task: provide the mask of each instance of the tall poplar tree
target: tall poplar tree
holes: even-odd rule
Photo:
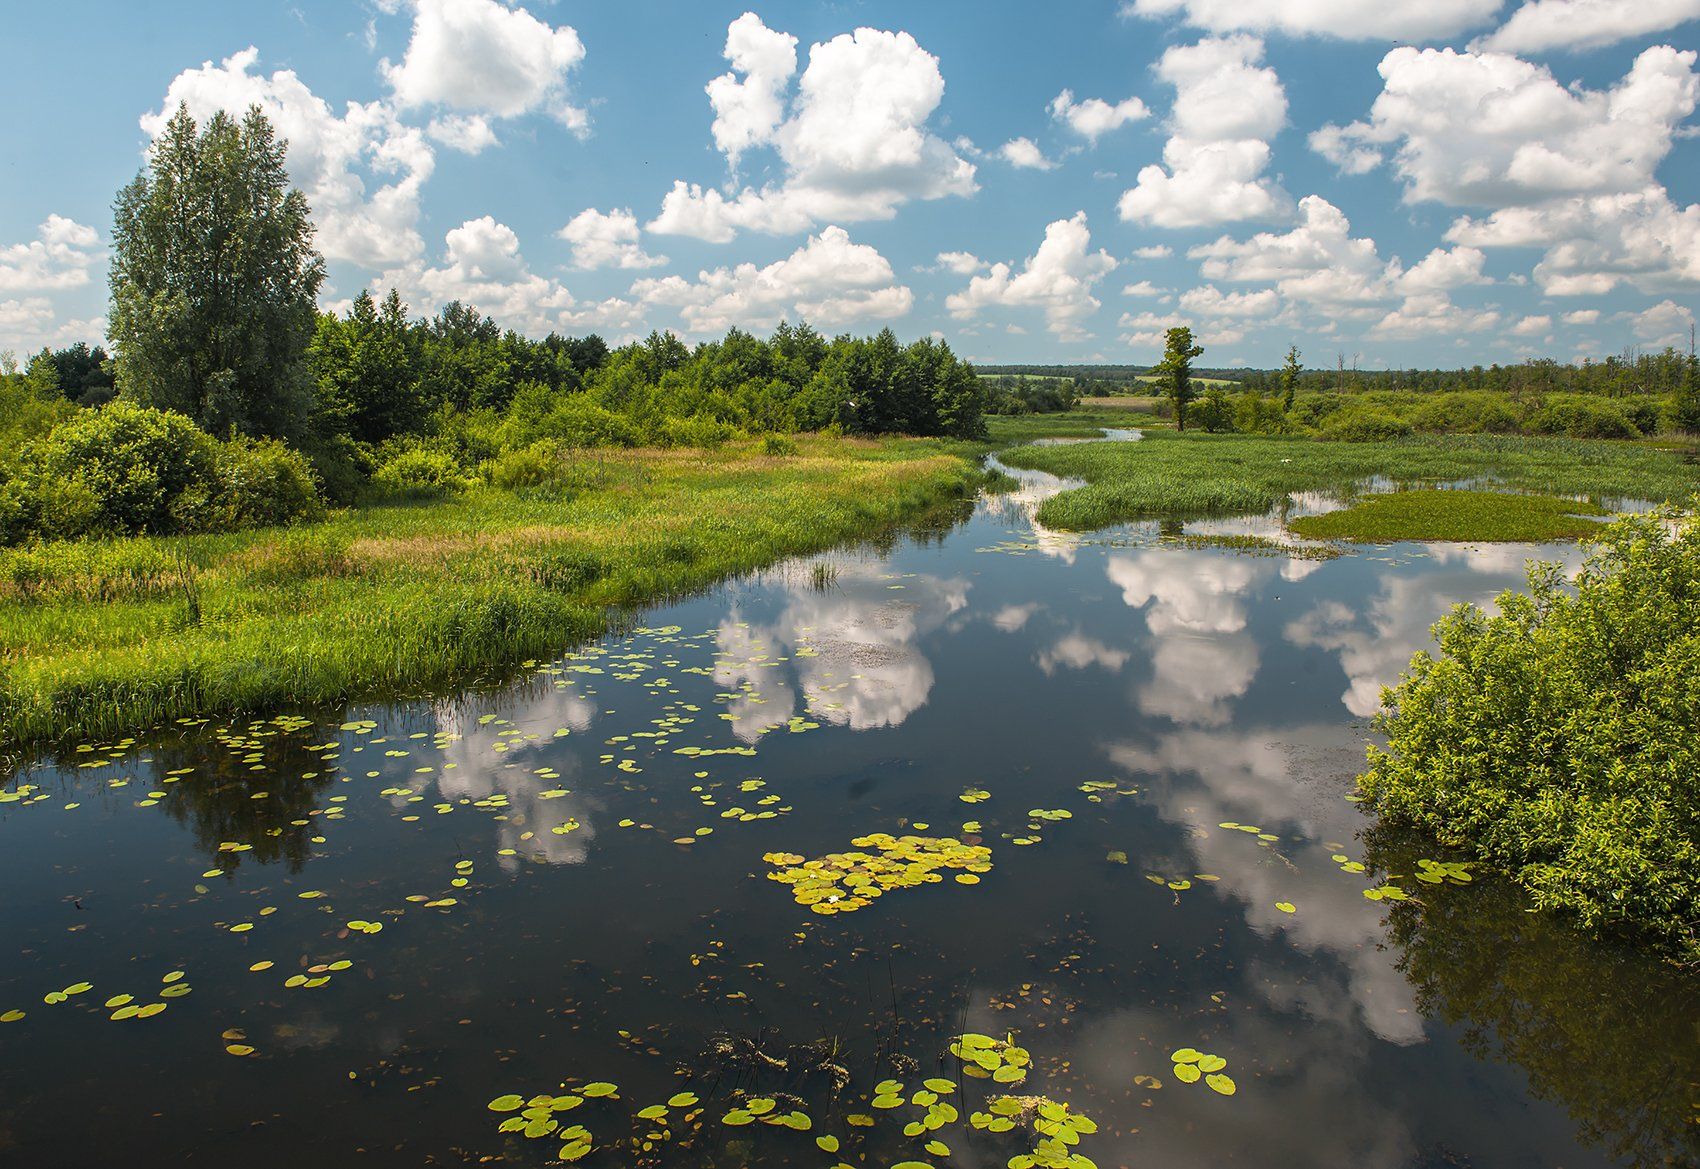
[[[116,197],[110,323],[120,393],[144,405],[181,411],[210,432],[298,437],[308,429],[315,407],[314,387],[304,357],[316,325],[316,296],[324,277],[324,262],[313,246],[314,230],[304,194],[291,188],[285,168],[286,145],[257,106],[239,121],[220,111],[200,127],[182,105],[150,148],[146,168]]]

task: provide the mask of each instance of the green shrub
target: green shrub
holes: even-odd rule
[[[69,537],[139,533],[167,533],[186,529],[185,521],[216,483],[217,442],[179,413],[139,407],[121,399],[99,409],[81,412],[59,425],[24,454],[25,476],[34,479],[33,491],[40,505],[34,528],[42,534]]]
[[[1187,408],[1186,415],[1189,424],[1208,433],[1230,433],[1235,430],[1234,409],[1222,388],[1213,386]]]
[[[491,485],[523,495],[554,500],[564,500],[581,491],[598,485],[601,479],[587,463],[584,455],[576,456],[572,450],[553,440],[541,440],[521,449],[509,451],[486,465],[485,476]]]
[[[1528,429],[1537,434],[1562,435],[1574,438],[1602,438],[1625,439],[1639,437],[1641,433],[1622,408],[1609,401],[1576,397],[1552,401],[1534,414]]]
[[[1507,434],[1518,432],[1523,426],[1518,413],[1502,394],[1458,392],[1439,394],[1420,405],[1406,417],[1418,431],[1441,433],[1484,433]]]
[[[525,400],[517,399],[504,428],[504,434],[516,445],[527,445],[543,439],[552,439],[568,447],[583,448],[608,446],[629,447],[642,445],[642,437],[639,429],[630,418],[601,406],[581,392],[557,397],[546,413],[522,417],[519,410],[541,403],[542,395],[529,395]]]
[[[1586,927],[1631,930],[1688,962],[1700,961],[1700,753],[1700,528],[1694,515],[1668,527],[1663,516],[1634,516],[1608,526],[1572,588],[1556,564],[1531,567],[1528,595],[1506,592],[1494,617],[1471,605],[1460,606],[1435,626],[1440,656],[1418,653],[1398,687],[1385,691],[1378,726],[1389,738],[1386,750],[1373,749],[1361,789],[1386,822],[1415,824],[1450,846],[1467,849],[1513,876],[1543,908],[1562,910]]]
[[[459,493],[469,485],[469,479],[461,465],[451,453],[433,447],[410,442],[397,445],[380,464],[373,478],[374,484],[387,495],[402,498],[434,498]]]
[[[1360,407],[1348,407],[1326,417],[1321,426],[1320,437],[1326,440],[1350,442],[1383,442],[1410,436],[1413,432],[1411,424],[1392,414],[1379,410]]]
[[[785,457],[797,455],[799,449],[797,443],[792,439],[784,435],[770,434],[763,438],[761,448],[763,454],[770,457]]]
[[[716,449],[738,434],[737,429],[729,424],[709,417],[699,415],[686,417],[667,417],[662,420],[657,435],[658,445],[673,447],[686,447],[702,449]]]
[[[203,526],[208,530],[231,530],[289,524],[299,520],[322,518],[324,510],[315,475],[306,457],[278,440],[240,437],[219,445],[216,460],[217,490],[211,501],[211,522]]]

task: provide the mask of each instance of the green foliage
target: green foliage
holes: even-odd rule
[[[238,123],[220,111],[201,129],[182,105],[149,151],[148,168],[117,196],[113,234],[111,336],[118,350],[117,377],[122,392],[142,405],[178,411],[214,434],[300,436],[315,412],[315,396],[304,356],[316,322],[315,298],[324,276],[323,262],[312,246],[313,229],[304,195],[288,186],[284,144],[256,106]]]
[[[609,614],[854,539],[891,538],[903,523],[936,524],[936,507],[958,505],[976,473],[953,445],[890,438],[877,443],[798,438],[799,456],[777,465],[746,443],[684,459],[648,451],[605,451],[576,461],[598,465],[566,510],[552,500],[477,485],[420,507],[355,507],[308,527],[157,540],[68,542],[0,553],[0,597],[13,598],[6,580],[15,571],[41,603],[0,603],[0,653],[8,665],[0,706],[0,742],[125,734],[178,717],[324,702],[462,681],[547,655],[604,629]],[[202,613],[199,624],[185,623],[178,564],[191,563]]]
[[[1385,442],[1410,436],[1414,430],[1409,423],[1391,413],[1370,408],[1354,406],[1331,414],[1320,427],[1320,437],[1327,440],[1360,443]]]
[[[415,442],[404,442],[397,445],[379,465],[373,476],[374,485],[387,495],[398,498],[438,498],[458,493],[470,486],[471,479],[461,462],[449,451],[438,446]]]
[[[1167,330],[1164,356],[1154,369],[1173,408],[1177,429],[1184,431],[1186,424],[1186,410],[1193,397],[1192,382],[1192,359],[1203,354],[1203,348],[1195,344],[1189,327],[1175,327]]]
[[[1680,430],[1691,435],[1700,431],[1700,357],[1692,352],[1685,362],[1681,382],[1674,396],[1671,414],[1672,422]]]
[[[1398,686],[1386,691],[1378,727],[1388,738],[1386,750],[1372,748],[1361,791],[1386,822],[1410,824],[1505,870],[1530,892],[1537,907],[1565,912],[1585,928],[1629,931],[1690,964],[1700,960],[1700,789],[1692,780],[1700,766],[1700,690],[1692,684],[1700,665],[1700,519],[1639,516],[1619,520],[1604,532],[1572,588],[1557,565],[1534,565],[1526,592],[1501,595],[1498,615],[1462,605],[1434,627],[1440,654],[1418,653]]]
[[[215,468],[217,487],[209,503],[209,519],[194,526],[199,530],[224,531],[280,525],[321,518],[324,511],[316,476],[306,457],[276,439],[252,439],[240,436],[218,445]]]
[[[305,458],[275,440],[217,442],[180,414],[141,407],[122,399],[95,410],[80,411],[22,450],[10,478],[0,486],[0,538],[12,543],[31,538],[58,538],[213,531],[291,522],[323,512],[315,479]]]
[[[1284,504],[1293,492],[1328,491],[1349,496],[1358,485],[1378,476],[1406,485],[1485,480],[1510,489],[1576,496],[1607,505],[1623,498],[1662,502],[1685,498],[1696,488],[1697,474],[1676,452],[1631,444],[1563,439],[1484,436],[1419,436],[1388,442],[1318,442],[1299,437],[1181,434],[1149,429],[1143,442],[1017,448],[999,455],[1006,463],[1088,481],[1045,501],[1037,515],[1046,526],[1081,531],[1124,520],[1168,516],[1263,513]]]
[[[98,410],[82,412],[64,422],[22,454],[20,473],[6,488],[15,494],[21,525],[12,532],[13,540],[31,534],[59,537],[175,532],[193,527],[216,485],[217,443],[181,414],[144,408],[120,400]]]
[[[1190,409],[1190,415],[1196,427],[1207,433],[1229,433],[1236,430],[1233,404],[1220,386],[1210,386]],[[1185,412],[1177,411],[1177,423],[1184,430]]]
[[[1527,425],[1533,434],[1564,435],[1575,438],[1610,438],[1623,439],[1639,437],[1640,431],[1625,410],[1606,400],[1576,398],[1551,402],[1535,413]]]
[[[1589,503],[1538,495],[1456,490],[1411,490],[1368,496],[1347,509],[1289,520],[1288,526],[1295,534],[1315,539],[1378,543],[1396,541],[1489,541],[1538,542],[1590,538],[1601,533],[1601,523],[1585,517],[1603,515],[1603,509]]]
[[[1294,344],[1289,348],[1280,375],[1280,384],[1283,412],[1290,413],[1293,409],[1303,370],[1300,360],[1301,354]]]
[[[795,441],[782,435],[767,435],[762,441],[762,454],[772,457],[785,457],[797,455],[799,449]]]

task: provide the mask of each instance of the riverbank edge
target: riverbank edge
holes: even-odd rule
[[[34,581],[35,598],[21,596],[13,580],[0,580],[5,643],[0,652],[0,751],[11,753],[117,739],[176,722],[452,693],[466,686],[509,679],[528,662],[551,659],[614,628],[635,614],[789,559],[900,537],[904,529],[971,500],[983,476],[980,458],[996,444],[892,438],[873,441],[810,437],[792,457],[768,457],[752,442],[715,452],[641,451],[596,453],[603,485],[553,509],[486,489],[464,498],[350,510],[319,524],[222,537],[104,541],[53,548],[71,574],[117,549],[163,552],[186,566],[180,580],[138,580],[133,595],[54,597],[54,581]],[[388,516],[406,521],[393,533],[383,531]]]

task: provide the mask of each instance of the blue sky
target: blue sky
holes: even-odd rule
[[[111,197],[140,167],[152,131],[181,98],[198,114],[260,101],[291,140],[291,173],[312,200],[331,274],[325,304],[394,285],[421,314],[458,297],[529,333],[597,331],[616,340],[667,327],[692,340],[805,315],[827,331],[939,334],[977,361],[1152,361],[1167,325],[1190,323],[1208,347],[1204,364],[1272,365],[1295,342],[1311,364],[1450,365],[1686,344],[1700,296],[1700,0],[1063,0],[1059,3],[621,3],[376,0],[270,6],[178,1],[167,21],[151,6],[67,0],[9,15],[0,148],[0,350],[102,337]]]

